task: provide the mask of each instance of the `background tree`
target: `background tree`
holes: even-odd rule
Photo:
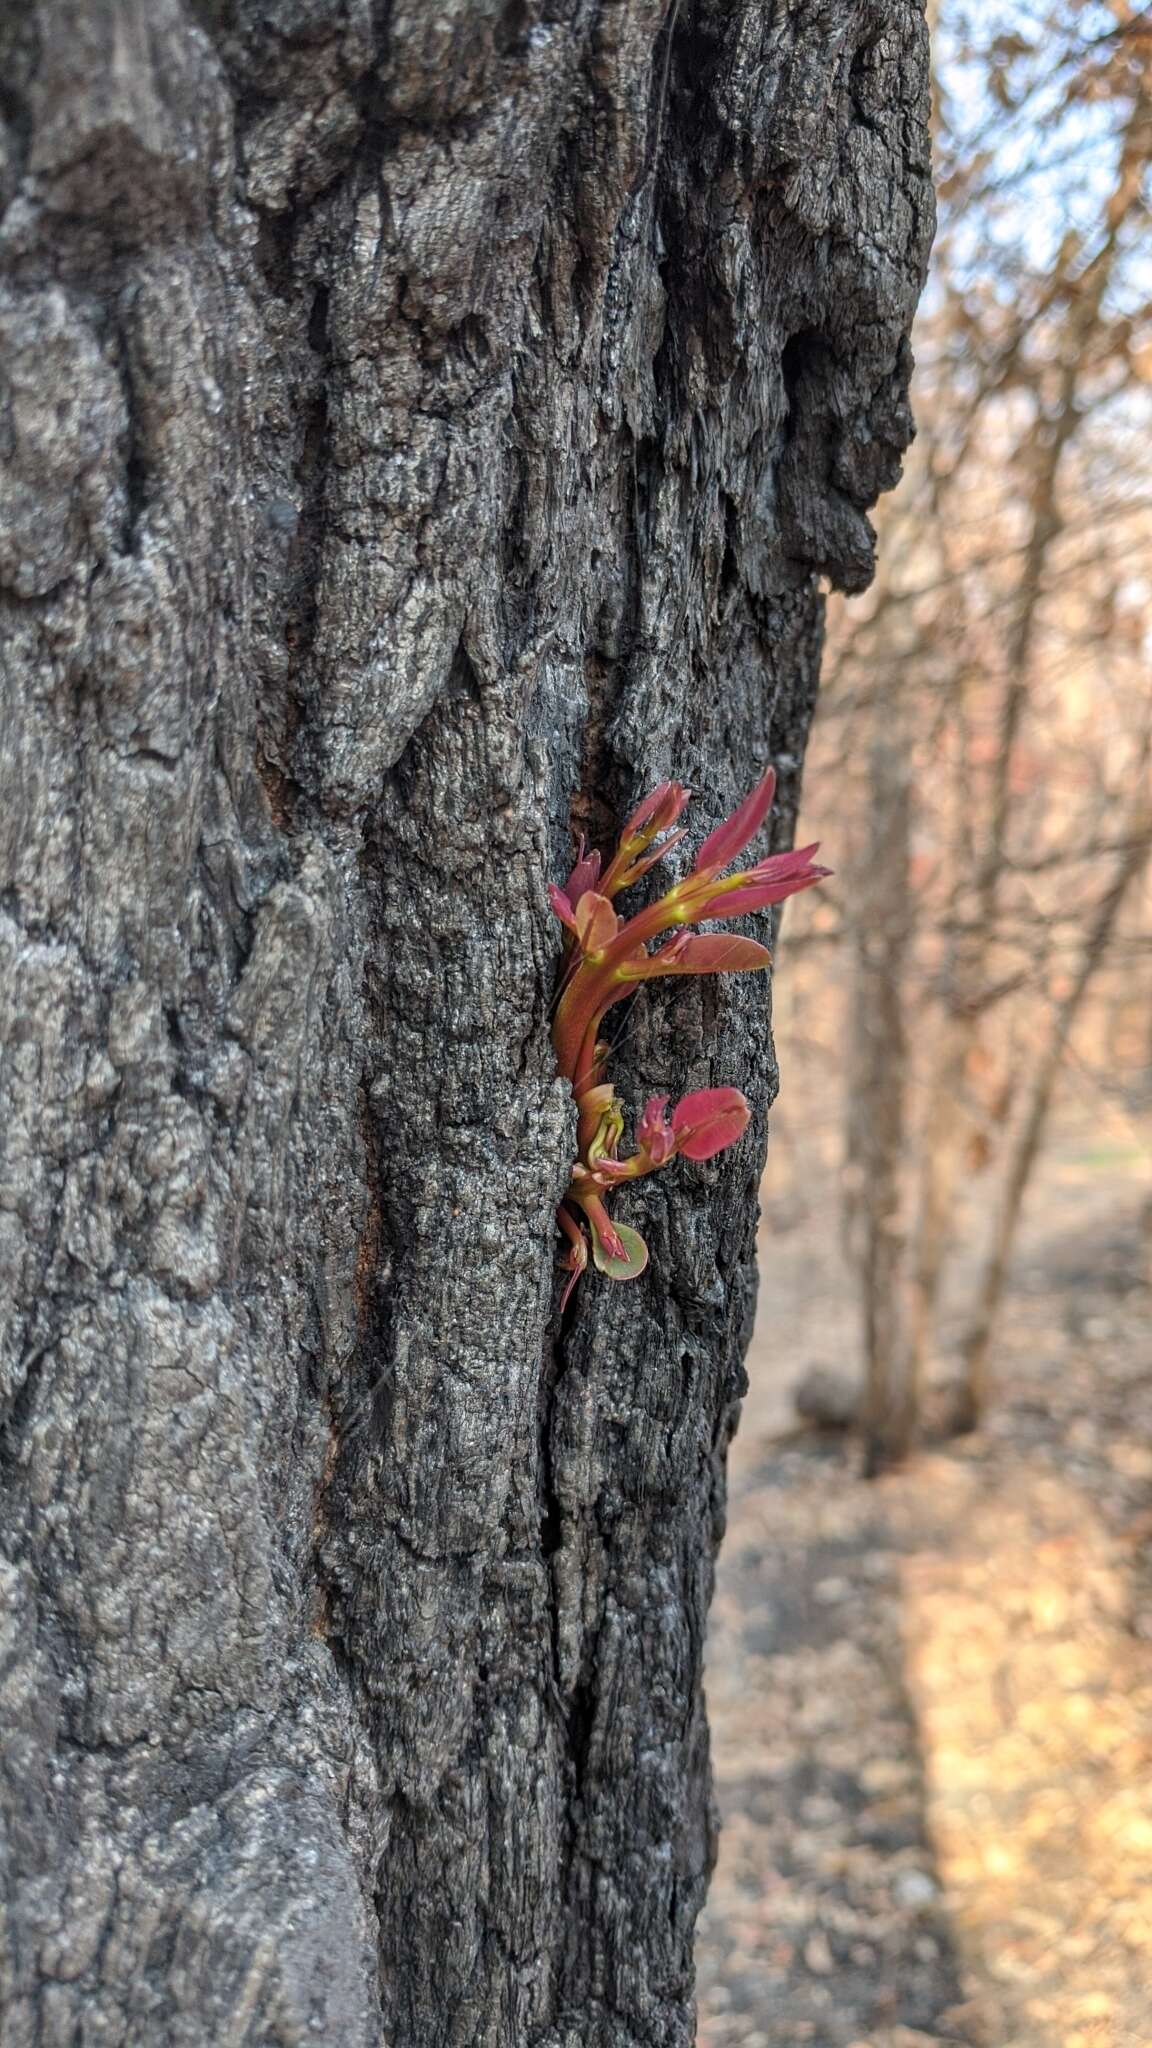
[[[1124,1],[980,8],[949,0],[939,8],[938,145],[942,215],[931,284],[917,329],[919,439],[902,488],[883,513],[881,572],[872,591],[835,614],[818,746],[818,784],[839,773],[861,858],[845,892],[852,903],[879,886],[876,794],[867,777],[874,730],[899,734],[912,786],[908,915],[877,922],[868,941],[875,985],[888,987],[888,1037],[909,1051],[887,1068],[889,1098],[852,1083],[843,1144],[854,1237],[894,1215],[906,1248],[900,1286],[883,1290],[895,1322],[868,1370],[902,1386],[905,1412],[932,1371],[961,1382],[951,1420],[970,1427],[982,1412],[995,1302],[1061,1073],[1096,1091],[1102,1114],[1146,1106],[1146,1030],[1152,931],[1140,880],[1147,823],[1149,516],[1146,475],[1152,306],[1144,258],[1152,135],[1152,17]],[[891,1158],[897,1112],[905,1130],[896,1196],[880,1171],[860,1169],[861,1121]],[[847,936],[829,903],[797,908],[799,935]],[[826,992],[836,970],[822,941],[811,970]],[[967,1258],[979,1210],[987,1210],[988,1244]],[[838,981],[848,1002],[855,972],[845,950]],[[905,1447],[907,1413],[891,1428],[891,1454]]]
[[[5,640],[0,908],[3,1010],[3,1811],[8,1912],[0,1965],[6,2043],[331,2041],[350,2044],[685,2044],[691,2036],[692,1931],[711,1852],[700,1650],[755,1280],[753,1223],[774,1061],[762,991],[729,982],[644,1006],[613,1067],[628,1090],[737,1082],[759,1107],[740,1148],[631,1197],[654,1256],[631,1289],[586,1284],[556,1328],[554,1209],[572,1154],[572,1113],[547,1042],[558,947],[544,892],[580,826],[598,839],[658,775],[682,774],[711,825],[771,757],[783,770],[775,843],[790,836],[821,647],[821,576],[858,590],[873,568],[866,508],[894,479],[909,430],[907,333],[930,236],[924,28],[915,0],[424,5],[422,0],[43,0],[3,16],[0,572]]]
[[[904,1456],[912,1446],[918,1419],[919,1388],[908,1353],[908,1334],[902,1294],[903,1245],[901,1183],[905,1142],[905,1081],[908,1056],[903,980],[911,910],[909,835],[911,807],[908,758],[900,727],[899,679],[888,707],[876,698],[876,724],[869,756],[864,817],[865,841],[859,857],[860,887],[853,904],[855,1015],[846,1138],[846,1195],[861,1300],[865,1390],[861,1419],[869,1474]]]

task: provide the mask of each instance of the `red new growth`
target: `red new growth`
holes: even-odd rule
[[[735,1088],[706,1089],[684,1096],[667,1119],[667,1096],[650,1098],[637,1127],[635,1152],[618,1157],[625,1124],[620,1102],[602,1073],[610,1048],[598,1035],[607,1011],[645,981],[657,977],[759,969],[770,964],[769,949],[746,937],[691,933],[687,928],[705,919],[735,916],[769,906],[821,880],[829,871],[812,863],[816,845],[773,856],[734,874],[720,876],[758,832],[771,807],[776,777],[770,768],[745,800],[704,842],[689,874],[652,905],[625,921],[614,911],[612,898],[639,879],[687,835],[676,826],[691,793],[675,781],[662,783],[642,802],[624,827],[615,855],[602,874],[600,853],[586,853],[581,839],[578,858],[563,888],[550,884],[550,902],[565,929],[565,963],[552,1034],[560,1071],[570,1080],[578,1109],[578,1155],[557,1221],[568,1243],[562,1262],[569,1275],[561,1307],[588,1263],[588,1229],[594,1265],[616,1280],[636,1277],[647,1265],[647,1248],[636,1230],[612,1222],[604,1205],[611,1188],[655,1171],[680,1154],[695,1161],[709,1159],[739,1138],[750,1119],[749,1103]],[[649,941],[674,933],[652,952]]]

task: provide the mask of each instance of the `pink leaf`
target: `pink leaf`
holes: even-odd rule
[[[573,908],[586,891],[595,889],[600,877],[601,865],[601,854],[597,851],[585,854],[585,838],[581,834],[577,860],[565,884],[565,892]]]
[[[719,891],[695,908],[693,914],[698,919],[731,917],[748,913],[771,906],[819,882],[831,872],[825,868],[809,866],[775,878],[747,882],[747,886],[725,891]]]
[[[688,835],[685,827],[671,833],[654,848],[629,864],[627,871],[629,885],[633,883],[664,859],[667,854]]]
[[[771,954],[767,948],[755,941],[740,936],[691,934],[677,936],[642,965],[637,961],[634,971],[637,979],[644,979],[676,974],[698,974],[754,970],[771,965]]]
[[[683,835],[677,832],[651,852],[647,851],[659,835],[674,825],[689,799],[690,792],[680,784],[669,781],[657,786],[630,817],[622,832],[616,852],[600,883],[602,893],[610,897],[631,884],[656,863]]]
[[[724,1087],[697,1091],[682,1097],[672,1113],[671,1123],[678,1153],[692,1160],[707,1160],[736,1141],[746,1128],[750,1118],[750,1108],[744,1095],[736,1088]]]
[[[802,848],[794,848],[765,858],[744,872],[748,881],[771,881],[785,878],[797,873],[808,873],[812,864],[812,857],[819,849],[819,841]],[[822,876],[832,871],[820,869],[818,873]]]
[[[673,1154],[675,1149],[673,1134],[666,1117],[667,1095],[658,1095],[650,1098],[646,1104],[637,1129],[637,1148],[654,1167],[662,1166]]]
[[[709,835],[701,847],[693,868],[694,873],[714,873],[726,866],[743,850],[761,826],[771,807],[776,783],[775,770],[770,767],[757,785],[729,817]]]
[[[623,1161],[611,1158],[602,1158],[597,1160],[590,1170],[595,1183],[606,1187],[636,1178],[636,1171],[633,1159]]]
[[[574,933],[577,929],[570,897],[557,885],[549,882],[548,887],[549,901],[554,912],[563,924]]]
[[[621,844],[642,837],[648,841],[659,832],[674,824],[689,800],[690,790],[670,780],[661,783],[644,799],[627,821],[621,834]]]
[[[582,951],[586,954],[599,952],[615,938],[619,929],[620,921],[607,898],[591,890],[586,890],[574,908],[574,925]]]

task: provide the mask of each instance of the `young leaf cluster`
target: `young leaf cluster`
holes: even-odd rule
[[[684,1095],[668,1117],[668,1096],[651,1097],[637,1126],[635,1151],[621,1159],[624,1120],[621,1103],[603,1073],[611,1048],[599,1035],[607,1011],[646,981],[669,976],[757,970],[771,963],[768,948],[746,937],[692,931],[697,923],[762,909],[816,883],[830,871],[812,864],[816,845],[766,858],[749,868],[722,875],[760,829],[771,807],[776,777],[770,768],[736,810],[705,839],[687,876],[651,905],[625,920],[613,908],[614,897],[642,877],[687,835],[678,823],[691,792],[669,780],[651,792],[627,822],[615,853],[603,873],[600,853],[581,849],[564,887],[550,885],[550,902],[565,931],[564,968],[552,1032],[559,1068],[571,1083],[578,1110],[578,1152],[557,1220],[568,1244],[561,1264],[569,1272],[562,1307],[589,1260],[608,1278],[635,1278],[647,1264],[647,1249],[637,1230],[612,1222],[605,1201],[615,1187],[662,1168],[678,1155],[697,1160],[710,1158],[740,1137],[750,1117],[749,1104],[737,1088],[707,1089]]]

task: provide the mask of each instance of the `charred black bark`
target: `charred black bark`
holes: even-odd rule
[[[775,1072],[763,990],[735,982],[652,999],[627,1022],[616,1069],[627,1092],[736,1082],[759,1110],[736,1152],[635,1193],[653,1264],[629,1289],[588,1281],[556,1328],[553,1211],[570,1157],[572,1116],[547,1043],[557,944],[543,893],[581,823],[601,831],[664,773],[691,781],[703,830],[773,757],[783,770],[777,841],[789,835],[820,653],[820,576],[859,587],[871,570],[866,506],[893,480],[908,432],[906,339],[930,233],[923,25],[917,0],[524,0],[392,0],[50,0],[6,12],[2,43],[0,579],[4,640],[0,910],[3,1003],[2,1702],[8,1911],[0,1963],[6,2048],[76,2041],[590,2048],[690,2040],[692,1931],[711,1851],[700,1651],[753,1290],[755,1193]]]

